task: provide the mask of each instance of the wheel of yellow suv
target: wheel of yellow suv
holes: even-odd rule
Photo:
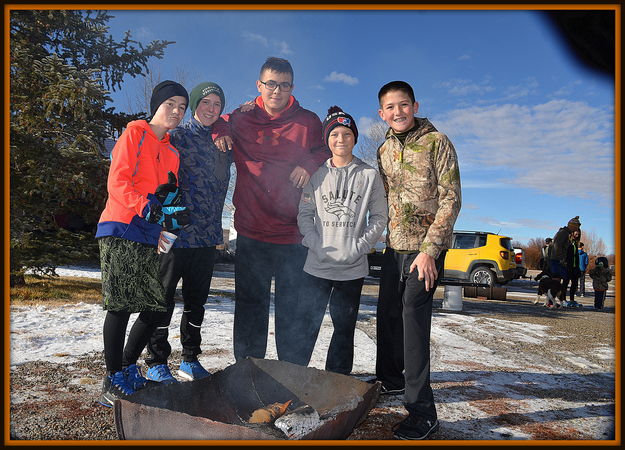
[[[470,275],[470,281],[477,283],[485,283],[492,287],[496,283],[496,275],[492,270],[487,267],[483,266],[479,266],[474,269],[473,270]]]

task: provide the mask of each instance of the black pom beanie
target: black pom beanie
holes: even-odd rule
[[[358,133],[355,121],[352,116],[346,113],[338,106],[333,106],[328,109],[328,114],[322,125],[322,130],[324,143],[327,145],[329,135],[334,128],[338,126],[344,126],[350,129],[354,135],[354,143],[357,143]]]

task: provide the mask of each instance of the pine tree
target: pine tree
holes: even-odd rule
[[[56,10],[10,10],[10,255],[11,285],[24,283],[24,272],[29,268],[42,275],[55,275],[55,268],[62,264],[93,259],[97,256],[97,244],[94,238],[95,227],[106,200],[106,183],[109,164],[104,151],[104,141],[119,134],[129,121],[140,117],[117,112],[107,104],[111,101],[110,92],[121,88],[125,76],[144,76],[148,70],[147,63],[150,57],[162,58],[165,48],[174,42],[154,41],[144,47],[127,32],[121,42],[116,42],[108,33],[107,23],[113,17],[104,11]]]

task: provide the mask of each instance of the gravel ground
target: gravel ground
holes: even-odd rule
[[[517,358],[519,362],[546,362],[565,369],[567,375],[578,374],[583,383],[607,386],[605,391],[566,388],[545,394],[546,398],[581,401],[596,405],[614,416],[614,362],[588,352],[589,343],[603,343],[614,348],[615,332],[614,297],[608,297],[604,311],[584,310],[549,310],[532,304],[535,294],[535,283],[520,279],[508,286],[507,300],[489,300],[464,298],[462,313],[481,319],[503,319],[549,326],[551,334],[559,337],[557,346],[520,342],[512,348],[507,344],[492,339],[475,327],[466,331],[470,339],[509,358]],[[103,353],[82,355],[79,361],[71,364],[56,364],[42,361],[23,364],[10,368],[10,440],[117,440],[112,409],[103,407],[96,402],[101,388],[100,381],[93,378],[93,373],[104,373]],[[369,440],[392,439],[391,427],[405,416],[400,397],[381,396],[376,406],[362,424],[353,431],[350,440]],[[527,419],[528,435],[532,439],[614,439],[613,428],[602,431],[585,431],[583,422],[572,419],[569,427],[561,425],[556,428],[542,429],[539,420]],[[520,414],[512,414],[509,403],[491,402],[483,396],[473,399],[473,404],[492,415],[503,424],[518,423]],[[442,378],[433,377],[433,387],[436,399],[454,395],[468,397],[468,390],[453,392]],[[433,439],[443,440],[470,439],[467,435],[443,426]],[[375,339],[375,318],[368,317],[358,321],[358,327]],[[372,301],[377,295],[377,281],[368,279],[363,294],[363,301]],[[440,343],[432,342],[433,367],[444,348]],[[440,310],[442,302],[442,291],[435,296],[434,309]],[[177,364],[181,359],[180,351],[172,353],[171,364]],[[592,305],[593,300],[592,291],[581,301],[586,305]],[[450,406],[443,404],[438,411],[441,420]],[[506,439],[506,433],[492,436],[496,439]],[[515,391],[520,396],[525,395],[521,386]],[[574,355],[584,355],[583,363]],[[536,395],[535,387],[530,394]]]

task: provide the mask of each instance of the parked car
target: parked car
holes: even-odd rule
[[[518,279],[519,278],[524,278],[527,273],[527,268],[525,262],[525,258],[523,249],[514,246],[514,256],[516,265],[516,269],[514,278]]]
[[[514,260],[514,251],[510,237],[498,235],[490,232],[470,231],[454,231],[452,244],[446,255],[443,278],[482,283],[486,283],[492,286],[497,283],[505,284],[514,278],[516,271],[516,264]],[[383,255],[384,244],[379,242],[369,255],[370,275],[379,277],[381,273],[381,263]]]
[[[514,250],[509,237],[488,232],[474,231],[454,231],[452,244],[446,255],[444,273],[445,278],[482,283],[486,283],[492,286],[498,283],[505,284],[514,278],[516,271],[516,264],[514,258]]]

